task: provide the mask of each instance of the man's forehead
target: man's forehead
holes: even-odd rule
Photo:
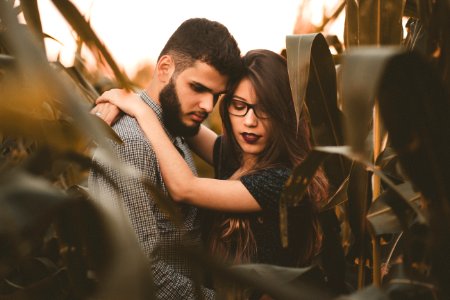
[[[228,81],[228,77],[219,73],[215,68],[203,62],[198,62],[193,65],[189,67],[184,70],[179,75],[187,80],[191,83],[199,85],[204,87],[214,92],[214,93],[221,92],[225,89]]]

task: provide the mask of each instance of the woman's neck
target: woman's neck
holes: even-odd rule
[[[230,179],[237,179],[241,177],[243,175],[253,170],[256,165],[257,158],[254,156],[249,156],[245,157],[245,155],[242,160],[242,164],[241,165],[233,174]]]

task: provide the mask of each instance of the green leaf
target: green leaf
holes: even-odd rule
[[[82,92],[82,93],[88,100],[90,104],[94,104],[99,95],[97,91],[94,87],[76,67],[64,67],[61,63],[57,62],[52,64],[54,65],[56,70],[60,72],[64,72],[68,74],[72,80],[74,85],[78,87]]]
[[[329,49],[329,45],[322,34],[316,34],[311,44],[310,63],[307,75],[308,79],[306,87],[299,87],[301,90],[306,88],[305,98],[306,110],[309,116],[312,136],[313,144],[317,146],[339,146],[344,144],[343,129],[343,116],[338,107],[337,99],[336,80],[336,71],[334,61]],[[339,186],[348,174],[349,170],[349,166],[348,161],[344,161],[343,156],[332,156],[324,162],[324,169],[330,182],[333,187]]]
[[[327,202],[321,209],[322,212],[328,210],[333,209],[337,206],[340,205],[348,200],[347,189],[348,189],[350,174],[346,178],[341,185],[333,195],[329,198]]]
[[[39,246],[40,241],[35,238],[42,235],[51,222],[50,217],[69,200],[61,191],[57,190],[46,181],[19,171],[13,171],[2,174],[0,178],[0,244],[2,245],[0,259],[0,276],[3,277],[7,271],[11,269],[17,261],[26,256],[31,254],[34,249]]]
[[[359,35],[358,31],[359,27],[359,17],[358,2],[351,0],[346,0],[345,13],[344,36],[344,40],[345,48],[348,49],[355,45],[359,45]]]
[[[342,116],[337,105],[336,72],[334,62],[327,43],[322,34],[317,34],[314,39],[311,48],[310,66],[308,76],[308,82],[306,89],[305,101],[307,106],[311,122],[313,137],[316,146],[332,146],[343,145],[344,142],[342,130]]]
[[[405,4],[406,0],[382,0],[380,6],[380,10],[381,18],[379,22],[380,30],[380,45],[398,45],[402,43],[403,37],[403,28],[402,19],[404,15]]]
[[[84,105],[82,96],[73,87],[72,82],[67,80],[51,69],[45,55],[32,41],[30,34],[20,26],[16,18],[6,4],[0,0],[0,16],[7,26],[8,30],[4,32],[11,53],[16,59],[20,76],[17,76],[12,80],[14,84],[2,89],[2,99],[7,99],[11,101],[13,99],[27,99],[37,107],[41,105],[44,99],[60,100],[58,104],[56,101],[52,103],[61,105],[59,108],[68,115],[86,136],[96,140],[104,149],[103,157],[106,157],[113,162],[114,160],[111,147],[106,138],[104,133],[93,120],[92,116],[88,112],[89,108]],[[27,79],[27,85],[23,84],[23,79]],[[17,88],[21,89],[22,93],[17,93]],[[16,103],[15,107],[23,107]],[[32,109],[27,104],[27,109]]]
[[[399,263],[391,265],[388,275],[385,278],[384,291],[390,296],[399,299],[405,299],[413,295],[417,299],[440,299],[442,291],[431,278],[418,270],[410,269],[406,269],[403,264]]]
[[[426,223],[426,219],[424,215],[414,207],[409,204],[410,195],[407,189],[401,189],[387,176],[374,165],[363,157],[358,154],[353,152],[350,148],[346,146],[340,147],[315,147],[314,150],[329,153],[340,154],[357,161],[365,166],[365,168],[371,171],[383,181],[390,188],[397,194],[400,196],[399,200],[403,202],[407,206],[411,207],[417,214],[419,223]],[[350,182],[352,182],[352,178],[350,178]]]
[[[40,142],[40,143],[49,145],[56,150],[73,149],[80,149],[80,146],[85,145],[86,140],[84,138],[82,134],[76,126],[65,121],[53,120],[47,120],[34,117],[34,116],[3,107],[0,111],[0,127],[3,133],[14,136],[20,136],[29,138]]]
[[[0,54],[0,68],[3,69],[7,68],[10,69],[14,67],[16,63],[14,57],[9,55],[4,54]]]
[[[53,3],[65,18],[71,26],[88,46],[93,49],[98,49],[105,59],[108,64],[111,68],[114,73],[117,80],[121,85],[124,89],[130,90],[132,89],[130,82],[126,75],[121,71],[106,47],[97,36],[89,24],[74,5],[70,1],[66,0],[52,0]]]
[[[398,233],[409,229],[417,217],[415,210],[408,206],[402,205],[403,201],[396,199],[400,196],[392,192],[392,190],[387,190],[380,195],[372,204],[367,215],[367,218],[375,233],[379,235],[382,234]],[[409,195],[408,201],[412,207],[413,206],[419,209],[419,201],[421,198],[420,194],[416,193],[409,182],[406,182],[396,187],[402,191],[402,195]],[[397,205],[395,213],[390,206]]]
[[[389,60],[394,56],[402,53],[402,49],[398,47],[360,47],[348,51],[346,55],[343,57],[341,73],[341,97],[343,104],[343,111],[345,118],[346,143],[352,147],[352,151],[361,155],[368,157],[366,139],[371,128],[374,101],[378,91],[378,86],[385,67]]]
[[[347,190],[348,200],[347,204],[348,212],[347,210],[349,224],[355,240],[354,241],[352,252],[357,256],[360,262],[364,262],[369,256],[369,235],[366,218],[365,219],[371,200],[369,197],[369,174],[364,165],[356,161],[355,161],[352,166],[349,177],[349,184]],[[365,270],[362,263],[358,265],[360,278],[364,278],[363,274]]]
[[[92,118],[93,121],[92,122],[97,124],[98,128],[99,128],[104,132],[106,136],[115,142],[119,144],[123,144],[123,142],[121,138],[118,135],[112,128],[112,127],[108,125],[108,124],[101,119],[96,116],[93,115]]]
[[[347,0],[345,27],[345,42],[347,49],[352,46],[375,45],[399,45],[402,39],[402,20],[404,8],[404,0],[369,0],[355,1]]]
[[[318,255],[318,261],[320,261],[320,265],[326,275],[329,288],[336,294],[343,294],[348,293],[349,288],[346,282],[347,278],[346,273],[347,266],[343,245],[346,241],[342,234],[341,223],[337,218],[335,210],[322,210],[319,215],[320,226],[323,234],[322,239],[322,243],[320,252]]]
[[[21,69],[25,69],[29,68],[31,73],[35,68],[35,66],[42,66],[42,64],[47,63],[46,55],[42,47],[39,47],[36,39],[32,36],[29,28],[25,25],[18,23],[17,17],[4,0],[0,4],[0,16],[4,25],[7,29],[2,34],[8,50],[8,54],[14,56],[17,61],[17,64],[21,66]]]
[[[38,42],[42,48],[44,52],[46,52],[45,48],[45,44],[43,39],[44,37],[40,16],[37,0],[26,0],[24,1],[20,1],[20,5],[22,9],[24,16],[28,26],[33,32]]]
[[[448,200],[450,196],[450,188],[448,184],[450,177],[448,170],[450,163],[450,120],[449,115],[450,107],[449,96],[432,66],[421,56],[416,53],[403,53],[392,58],[387,65],[380,83],[379,100],[381,116],[388,132],[390,137],[391,145],[397,154],[403,170],[414,185],[418,189],[431,201],[436,201],[438,212],[444,207],[448,207]],[[446,208],[449,213],[450,209]]]
[[[380,168],[383,172],[385,174],[392,180],[397,184],[404,182],[406,178],[401,169],[399,162],[398,156],[392,147],[388,145],[379,155],[376,159],[375,165]]]
[[[291,35],[286,35],[286,49],[288,70],[290,83],[296,115],[297,123],[298,123],[305,100],[308,82],[311,76],[311,61],[323,58],[320,56],[330,56],[328,47],[328,54],[323,50],[324,42],[327,48],[328,46],[321,33],[317,33],[315,34]]]
[[[258,276],[267,280],[270,280],[276,278],[282,282],[287,283],[291,282],[304,275],[311,271],[313,268],[312,266],[301,268],[284,267],[272,265],[264,264],[243,264],[239,265],[231,266],[231,269],[240,272],[247,272],[249,275]]]
[[[237,285],[241,287],[249,287],[268,295],[274,299],[300,300],[307,299],[318,299],[327,300],[332,298],[323,288],[321,289],[314,285],[306,282],[302,283],[295,280],[297,279],[306,278],[312,274],[315,279],[318,271],[317,267],[307,268],[300,268],[300,269],[260,264],[255,264],[232,266],[225,265],[209,254],[196,247],[190,247],[187,243],[173,250],[177,253],[193,263],[198,268],[202,271],[206,269],[210,271],[215,278],[232,285]],[[294,284],[287,284],[286,280],[294,279]],[[256,269],[261,275],[255,276]]]
[[[301,294],[305,300],[314,298],[321,299],[325,299],[330,297],[327,293],[326,280],[323,273],[318,266],[311,266],[303,268],[283,267],[274,265],[262,264],[242,264],[240,265],[235,265],[231,267],[232,272],[237,272],[241,274],[245,274],[249,277],[259,278],[260,282],[277,282],[278,287],[289,286],[298,291],[298,299],[303,298],[299,295]]]
[[[281,238],[283,247],[287,247],[288,243],[288,221],[287,212],[289,206],[295,206],[299,204],[307,190],[308,185],[319,167],[328,155],[326,153],[315,151],[311,151],[303,162],[294,168],[293,172],[286,182],[283,188],[280,199],[280,226]]]
[[[349,295],[347,295],[336,298],[336,300],[390,300],[390,298],[387,293],[378,287],[371,285],[355,292]]]
[[[450,252],[450,207],[449,203],[450,195],[450,174],[449,170],[450,160],[450,120],[449,116],[450,106],[448,88],[443,83],[436,71],[435,65],[430,65],[427,59],[416,53],[412,52],[394,57],[387,66],[380,85],[379,104],[382,118],[390,137],[391,145],[398,154],[399,160],[403,170],[414,186],[426,199],[430,217],[431,238],[434,242],[431,247],[430,254],[433,272],[436,276],[444,295],[448,298],[450,291],[447,283],[450,276],[450,262],[447,257]]]

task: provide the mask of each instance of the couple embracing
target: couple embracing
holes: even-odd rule
[[[184,21],[168,40],[158,59],[152,80],[147,87],[136,94],[117,89],[108,91],[101,95],[92,111],[111,125],[125,143],[113,145],[120,159],[138,169],[142,175],[173,200],[182,212],[182,226],[173,225],[159,208],[141,182],[124,180],[118,172],[107,166],[103,166],[118,188],[121,197],[104,197],[115,190],[102,175],[92,170],[89,179],[89,187],[92,193],[112,202],[118,201],[129,219],[141,247],[148,258],[159,299],[194,299],[196,294],[190,264],[170,250],[175,245],[185,242],[187,237],[194,244],[202,245],[212,255],[230,264],[259,263],[293,267],[309,265],[320,248],[320,231],[318,221],[318,204],[327,198],[328,184],[322,170],[315,175],[301,206],[292,209],[289,227],[296,233],[288,248],[282,248],[279,230],[279,202],[282,189],[293,168],[304,160],[311,149],[308,121],[303,114],[297,124],[289,82],[286,60],[280,55],[268,50],[253,50],[242,56],[234,38],[222,24],[205,19],[196,18]],[[215,178],[198,178],[190,150],[215,168]],[[218,103],[224,131],[219,136],[202,123]],[[215,299],[214,289],[203,286],[202,298]],[[118,118],[120,110],[126,114]]]

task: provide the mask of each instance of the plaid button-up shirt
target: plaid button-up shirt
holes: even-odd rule
[[[179,206],[183,217],[183,226],[177,227],[167,218],[157,205],[148,191],[140,180],[125,178],[115,169],[96,161],[109,177],[113,179],[118,187],[117,192],[100,173],[91,170],[88,181],[90,192],[104,205],[116,205],[123,208],[125,214],[129,220],[141,247],[151,264],[152,274],[158,299],[195,299],[195,287],[192,277],[192,271],[187,261],[170,249],[186,240],[187,233],[191,242],[200,244],[199,222],[197,216],[197,208],[184,204],[174,204]],[[112,142],[118,156],[123,162],[132,166],[138,170],[146,180],[152,183],[166,195],[168,195],[153,148],[145,136],[136,120],[128,115],[123,115],[112,127],[123,141],[123,145]],[[196,170],[188,147],[181,137],[173,137],[169,135],[174,144],[183,155],[191,169],[196,175]],[[139,95],[155,112],[162,124],[162,111],[160,106],[152,101],[145,91],[140,91]],[[202,296],[207,299],[214,299],[214,294],[211,290],[202,288]]]

